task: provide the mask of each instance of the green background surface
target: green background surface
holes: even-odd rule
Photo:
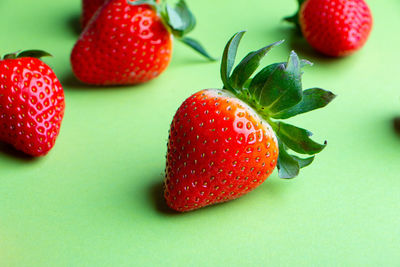
[[[280,21],[283,16],[292,14],[296,8],[295,1],[219,0],[187,1],[198,20],[198,26],[191,36],[201,40],[212,54],[220,56],[225,43],[233,33],[244,29],[248,31],[240,47],[239,57],[249,51],[281,39],[287,39],[284,44],[270,52],[263,64],[284,60],[292,49],[316,64],[307,68],[303,80],[304,88],[317,86],[334,91],[339,97],[327,108],[290,121],[313,131],[317,140],[327,139],[329,144],[312,165],[302,171],[299,177],[293,180],[280,180],[275,171],[262,186],[238,200],[184,214],[172,214],[165,206],[161,194],[169,125],[176,110],[184,99],[200,89],[221,86],[218,63],[209,63],[179,43],[175,42],[173,59],[167,71],[154,81],[138,86],[110,88],[93,88],[82,85],[73,78],[69,62],[69,55],[77,36],[76,21],[80,13],[80,0],[62,0],[54,1],[0,0],[1,53],[30,48],[43,48],[55,56],[44,60],[54,69],[65,89],[67,107],[60,135],[55,147],[46,157],[32,160],[0,144],[0,266],[245,266],[298,266],[302,265],[337,266],[400,266],[400,163],[400,138],[392,130],[392,119],[400,114],[399,59],[400,2],[396,0],[368,1],[374,16],[374,27],[368,43],[358,54],[342,59],[331,59],[320,56],[294,35],[289,25]]]

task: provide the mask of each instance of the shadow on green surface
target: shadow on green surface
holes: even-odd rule
[[[304,38],[299,31],[290,25],[285,24],[285,25],[281,27],[277,27],[276,29],[282,37],[286,41],[290,48],[300,55],[301,57],[311,61],[312,62],[316,62],[324,64],[328,64],[337,62],[342,60],[344,58],[340,58],[327,56],[318,52],[311,47]]]
[[[82,30],[80,19],[80,15],[74,14],[66,18],[66,23],[67,27],[74,36],[79,36]]]
[[[81,90],[91,90],[95,91],[102,90],[108,90],[118,88],[131,87],[129,86],[105,86],[91,85],[85,84],[81,82],[76,78],[72,72],[71,72],[66,75],[66,77],[61,78],[61,82],[64,88],[64,89]]]
[[[178,215],[181,214],[177,212],[168,207],[168,206],[165,201],[164,198],[163,194],[164,188],[163,182],[157,182],[150,187],[150,196],[154,204],[156,210],[161,213],[169,215]]]
[[[67,77],[62,77],[61,80],[62,86],[63,84],[64,89],[94,89],[98,87],[84,84],[77,79],[72,72],[71,72],[64,76],[66,76]]]
[[[189,51],[191,54],[182,53],[182,54],[177,53],[173,53],[172,58],[170,65],[174,65],[176,67],[181,67],[186,68],[195,65],[199,65],[216,64],[218,67],[220,60],[220,56],[219,54],[215,55],[213,55],[217,53],[212,54],[215,58],[216,56],[216,61],[210,61],[196,54],[195,52]],[[187,49],[185,47],[181,49]]]
[[[60,77],[60,81],[63,86],[64,90],[70,90],[85,91],[83,90],[92,91],[100,91],[100,90],[113,92],[116,90],[129,90],[133,88],[140,88],[141,86],[152,82],[152,81],[147,82],[147,83],[131,85],[112,85],[108,86],[92,85],[85,84],[81,82],[76,78],[72,72],[69,73],[64,76],[66,77]]]
[[[261,195],[265,195],[265,199],[270,198],[284,198],[284,192],[287,187],[284,183],[291,182],[275,177],[271,180],[271,176],[259,187],[254,190],[254,192],[250,192],[237,199],[225,202],[215,204],[201,208],[202,209],[182,213],[175,211],[168,207],[166,203],[163,195],[164,187],[163,182],[158,182],[154,184],[150,187],[150,197],[153,202],[155,209],[159,212],[166,215],[183,215],[195,213],[201,211],[216,209],[222,206],[234,205],[234,203],[242,201],[243,203],[246,201],[252,201],[252,199],[257,198]]]
[[[400,136],[400,117],[396,117],[392,119],[393,128],[394,130],[397,135]]]
[[[32,162],[36,160],[36,158],[28,155],[18,150],[17,150],[12,146],[8,144],[1,142],[0,143],[0,153],[18,159],[22,161],[28,162]]]
[[[198,212],[198,210],[191,211],[182,213],[176,211],[168,207],[165,200],[163,195],[164,189],[163,181],[162,183],[158,182],[154,184],[153,184],[150,189],[150,196],[152,200],[154,203],[155,209],[159,212],[166,215],[179,215],[183,216],[188,214],[192,214]],[[224,203],[219,203],[217,204],[216,204],[201,208],[202,211],[206,209],[213,209]]]
[[[288,185],[292,183],[291,179],[283,179],[279,178],[278,174],[276,172],[266,179],[262,185],[254,190],[256,192],[251,192],[248,194],[253,194],[251,193],[258,194],[257,190],[258,191],[266,197],[279,198],[284,198],[284,194],[286,189],[287,189]],[[295,179],[299,177],[294,178]]]

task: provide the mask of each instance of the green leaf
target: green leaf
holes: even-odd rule
[[[174,8],[167,4],[166,7],[167,22],[168,24],[172,29],[174,31],[178,32],[183,31],[184,23],[182,19]]]
[[[293,155],[290,155],[287,151],[285,146],[282,141],[278,138],[279,152],[278,160],[277,164],[278,170],[278,174],[280,178],[285,178],[287,179],[296,177],[299,173],[300,169],[309,166],[313,161],[315,157],[315,156],[310,157],[306,158],[301,158],[297,156]]]
[[[299,7],[295,14],[291,16],[285,17],[284,20],[290,23],[296,24],[295,25],[296,27],[299,32],[301,32],[301,30],[299,22],[299,13],[301,5],[307,0],[298,0]]]
[[[192,38],[185,37],[185,35],[192,31],[196,25],[196,20],[194,16],[188,7],[184,0],[180,0],[174,7],[172,7],[163,1],[161,4],[162,7],[160,8],[160,5],[156,5],[163,11],[161,11],[161,16],[164,23],[167,27],[169,31],[183,43],[190,47],[211,61],[215,61],[215,58],[210,55],[204,48],[200,43]]]
[[[284,17],[283,21],[284,20],[295,25],[296,29],[297,32],[301,33],[301,27],[299,23],[299,12],[297,11],[294,15],[285,17]]]
[[[213,61],[217,60],[209,54],[199,42],[191,38],[187,37],[177,39],[179,40],[183,43],[195,50],[208,59],[212,61]]]
[[[262,72],[254,77],[255,82],[253,86],[258,86],[261,88],[254,88],[250,90],[256,91],[255,97],[259,104],[269,111],[270,114],[274,114],[291,107],[295,105],[301,101],[302,97],[301,72],[301,63],[296,53],[293,50],[286,65],[282,63],[274,64],[266,67]]]
[[[282,65],[286,67],[287,62],[283,62],[279,63],[276,63],[269,65],[261,70],[256,76],[252,79],[250,88],[249,89],[252,94],[258,99],[259,99],[261,91],[262,88],[266,81],[278,65]],[[300,62],[300,68],[302,68],[308,65],[312,66],[314,64],[313,63],[305,59],[301,59]]]
[[[336,95],[329,91],[319,88],[311,88],[303,91],[303,97],[301,102],[294,106],[288,109],[282,111],[271,116],[276,119],[285,119],[304,113],[317,109],[324,107],[330,103],[336,96]]]
[[[270,77],[273,72],[277,69],[279,65],[283,65],[284,68],[285,64],[286,63],[275,63],[265,67],[256,74],[251,81],[249,87],[249,92],[253,95],[255,99],[259,100],[261,96],[261,93],[266,82]]]
[[[299,162],[290,155],[287,152],[283,144],[278,139],[279,149],[279,154],[277,164],[278,170],[278,174],[280,178],[288,179],[296,177],[299,174],[300,168]]]
[[[236,67],[233,72],[230,78],[231,82],[235,88],[242,88],[244,84],[250,77],[259,66],[261,60],[266,54],[269,51],[275,46],[280,45],[284,40],[279,41],[264,47],[256,51],[251,52],[244,58],[242,60]]]
[[[51,57],[53,56],[49,53],[45,51],[39,50],[27,50],[23,51],[19,51],[12,53],[7,54],[3,56],[3,59],[12,59],[28,57],[39,58],[49,56],[47,57]]]
[[[246,31],[241,31],[232,36],[225,47],[223,54],[221,65],[221,78],[223,82],[224,86],[224,88],[231,91],[232,92],[236,92],[236,90],[231,86],[229,78],[234,64],[238,48],[239,43],[245,32]]]
[[[20,51],[17,51],[17,52],[5,54],[2,58],[5,59],[16,59],[18,54],[19,54]]]
[[[299,18],[298,17],[298,13],[297,11],[294,15],[285,17],[284,16],[284,20],[290,23],[296,24],[297,26]]]
[[[49,53],[45,51],[39,50],[27,50],[20,52],[17,56],[17,58],[30,57],[38,58],[45,57],[51,57],[53,56]]]
[[[288,62],[287,62],[286,66],[286,70],[289,74],[293,75],[293,78],[297,80],[300,80],[301,68],[303,63],[302,63],[297,55],[294,51],[291,51]]]
[[[301,68],[302,68],[308,65],[311,66],[313,66],[313,63],[305,59],[301,59],[300,62],[300,64]]]
[[[303,154],[313,155],[323,150],[326,146],[326,142],[323,144],[316,143],[316,142],[309,138],[312,134],[312,133],[304,129],[282,122],[277,122],[278,128],[276,131],[276,133],[282,142],[289,148],[298,153]]]
[[[183,22],[183,28],[182,26],[183,34],[187,34],[188,33],[194,29],[196,25],[196,20],[193,14],[188,7],[185,1],[184,0],[180,0],[177,4],[175,8],[175,9],[180,16]]]
[[[182,37],[186,34],[193,30],[196,24],[196,20],[192,13],[189,9],[184,0],[180,0],[173,9],[168,3],[166,6],[165,14],[167,24],[171,27],[173,34],[178,37]]]
[[[310,157],[306,158],[302,158],[292,155],[291,155],[293,158],[294,159],[299,163],[300,168],[303,168],[309,166],[313,161],[315,157],[315,156]]]

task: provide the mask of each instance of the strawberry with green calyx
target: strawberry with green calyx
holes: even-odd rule
[[[295,15],[285,18],[286,21],[296,24],[297,28],[300,29],[307,42],[315,49],[324,54],[330,56],[345,56],[353,53],[358,50],[364,45],[368,38],[372,28],[373,21],[371,12],[367,4],[364,0],[298,0],[299,6],[299,10]]]
[[[64,113],[65,105],[63,89],[58,79],[50,67],[38,58],[51,55],[46,52],[39,50],[27,50],[29,51],[18,52],[5,55],[0,62],[0,141],[7,143],[13,146],[18,150],[32,156],[42,156],[48,153],[54,145],[57,137],[59,133]]]
[[[300,169],[312,163],[315,154],[320,152],[326,145],[317,143],[310,139],[311,132],[286,123],[280,120],[326,106],[336,95],[320,88],[313,88],[303,91],[301,84],[302,67],[311,63],[305,60],[300,60],[294,52],[290,54],[288,62],[271,64],[252,77],[259,65],[261,60],[271,48],[282,43],[277,42],[261,49],[250,53],[233,69],[237,49],[244,32],[239,32],[230,39],[224,51],[221,67],[221,76],[225,89],[210,89],[199,91],[184,101],[176,113],[171,124],[168,145],[164,196],[168,205],[178,211],[188,211],[209,205],[234,199],[244,195],[258,186],[268,177],[277,165],[280,178],[292,178],[298,175]],[[289,149],[301,154],[311,155],[311,157],[303,158],[290,154]]]
[[[214,60],[197,41],[185,36],[194,29],[196,22],[194,17],[183,0],[180,0],[174,8],[165,3],[159,4],[155,1],[149,0],[132,1],[128,0],[110,0],[97,11],[90,23],[85,29],[73,49],[71,56],[71,64],[76,77],[81,81],[88,84],[103,85],[122,85],[143,83],[155,78],[163,72],[169,64],[172,53],[172,35],[185,44],[191,47],[209,60]]]

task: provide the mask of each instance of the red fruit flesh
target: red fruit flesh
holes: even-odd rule
[[[83,0],[82,3],[82,16],[81,20],[82,24],[82,28],[85,28],[87,25],[89,21],[97,10],[106,2],[109,0]]]
[[[278,144],[274,133],[268,124],[260,118],[252,108],[225,90],[212,89],[198,92],[187,99],[179,108],[172,122],[170,132],[168,147],[164,196],[169,206],[178,211],[188,211],[212,204],[235,199],[247,193],[263,183],[272,172],[276,166],[278,154]]]
[[[351,54],[362,47],[367,40],[372,27],[372,16],[367,4],[362,0],[308,0],[302,4],[299,15],[299,22],[303,35],[312,47],[326,55],[335,56],[343,56]]]
[[[72,67],[76,77],[84,83],[98,85],[112,85],[135,84],[146,82],[160,75],[166,68],[170,62],[172,50],[172,41],[171,36],[156,12],[147,5],[133,6],[128,4],[126,0],[112,0],[103,6],[95,15],[92,22],[86,28],[80,37],[73,50],[71,56]]]
[[[65,106],[63,89],[54,72],[44,63],[38,59],[34,58],[20,58],[16,59],[8,59],[0,61],[0,140],[13,145],[15,148],[33,156],[41,156],[47,154],[49,150],[53,147],[60,130],[61,123],[64,113]]]

